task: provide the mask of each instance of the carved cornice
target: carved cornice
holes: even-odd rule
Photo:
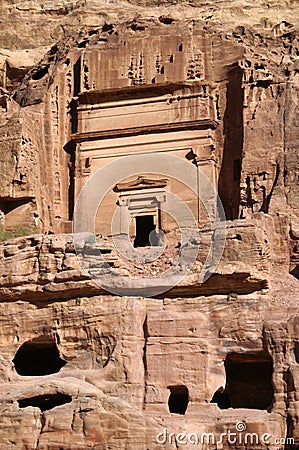
[[[210,86],[206,81],[197,81],[196,83],[186,81],[184,82],[177,82],[153,84],[145,84],[116,88],[112,88],[100,90],[93,90],[81,92],[77,98],[79,105],[91,105],[111,101],[120,101],[128,99],[136,99],[141,98],[146,99],[152,97],[168,94],[172,94],[176,91],[188,88],[192,90],[192,92],[202,92],[202,86],[209,90]]]
[[[100,131],[71,134],[71,139],[76,142],[80,142],[104,139],[118,137],[122,137],[136,135],[141,135],[157,133],[163,133],[171,131],[178,131],[198,129],[201,130],[208,129],[214,130],[218,124],[215,120],[208,119],[198,120],[184,122],[168,123],[156,125],[136,127],[120,129],[116,129]]]
[[[126,191],[140,189],[158,188],[162,188],[166,186],[168,182],[168,179],[154,179],[144,176],[138,176],[136,179],[131,181],[118,183],[115,186],[113,190],[116,192]]]

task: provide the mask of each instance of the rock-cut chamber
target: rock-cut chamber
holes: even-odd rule
[[[272,385],[273,363],[269,355],[261,353],[251,354],[232,353],[227,356],[225,361],[226,379],[226,384],[225,389],[221,386],[214,394],[211,403],[217,403],[220,409],[235,408],[243,408],[264,410],[271,408],[274,393]]]
[[[36,376],[47,375],[59,372],[59,370],[67,363],[60,358],[58,349],[55,341],[52,337],[46,336],[40,336],[24,343],[18,350],[13,360],[16,372],[20,375],[25,376]]]

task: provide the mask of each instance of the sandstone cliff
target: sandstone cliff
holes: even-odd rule
[[[0,208],[4,225],[9,229],[25,223],[35,225],[39,234],[12,239],[0,245],[0,379],[0,441],[2,449],[127,449],[224,448],[245,449],[297,449],[299,444],[299,328],[297,300],[299,295],[298,94],[298,4],[294,1],[207,1],[38,1],[19,2],[5,0],[0,5],[1,28],[0,33]],[[73,208],[73,175],[78,165],[73,146],[81,145],[75,123],[81,87],[76,84],[79,60],[83,70],[80,74],[84,92],[121,87],[153,84],[169,85],[184,81],[200,85],[200,97],[209,107],[216,125],[212,132],[213,144],[205,147],[219,165],[214,180],[227,217],[225,248],[213,275],[204,283],[198,279],[211,237],[211,229],[201,228],[199,252],[192,268],[181,283],[153,298],[128,293],[124,297],[110,293],[91,279],[81,267],[70,231]],[[105,236],[98,236],[98,242],[86,245],[89,264],[100,249],[112,268],[109,280],[114,286],[119,280],[161,272],[173,264],[174,252],[162,261],[152,264],[125,264],[113,250],[113,243]],[[229,431],[238,433],[238,443],[195,443],[197,437],[209,432],[217,437]],[[88,159],[75,175],[83,185],[90,172]],[[141,47],[151,56],[144,62],[134,58]],[[259,441],[244,441],[245,432],[257,433]],[[128,53],[118,50],[124,41],[129,43]],[[155,66],[155,83],[150,76],[152,60]],[[184,442],[179,432],[190,438]],[[266,433],[271,438],[261,440]]]

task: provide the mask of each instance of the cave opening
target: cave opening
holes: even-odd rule
[[[59,370],[67,363],[60,358],[58,349],[55,340],[49,336],[40,336],[36,338],[26,342],[19,348],[13,360],[16,371],[19,375],[26,376],[34,376],[47,375],[59,372]]]
[[[68,395],[60,393],[53,394],[47,394],[36,396],[31,397],[18,400],[19,408],[25,408],[29,406],[37,407],[43,412],[47,410],[53,409],[54,407],[69,403],[72,401],[72,397]]]
[[[214,394],[212,398],[211,403],[217,403],[218,407],[221,409],[227,409],[231,407],[231,404],[229,396],[227,392],[225,392],[224,388],[221,386]]]
[[[154,217],[153,215],[145,215],[143,216],[136,216],[136,236],[134,242],[134,247],[142,247],[149,246],[151,245],[150,238],[151,233],[155,230]],[[157,245],[157,243],[155,239],[151,244],[156,245]]]
[[[168,402],[169,412],[172,413],[183,415],[185,414],[188,406],[189,400],[189,394],[188,389],[186,386],[182,385],[179,385],[175,386],[169,386],[170,393]]]
[[[225,390],[222,386],[215,392],[210,403],[217,403],[220,409],[237,408],[242,408],[264,410],[269,410],[272,405],[274,392],[272,384],[273,364],[271,357],[263,352],[252,354],[248,354],[232,353],[227,356],[225,361],[226,379],[226,383]]]
[[[48,65],[46,65],[37,70],[32,74],[32,79],[37,81],[38,80],[42,79],[48,72],[50,66]]]

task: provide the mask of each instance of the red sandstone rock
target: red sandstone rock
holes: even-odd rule
[[[250,6],[243,2],[156,1],[88,2],[2,2],[0,9],[3,22],[0,32],[0,168],[0,224],[8,228],[31,223],[41,233],[12,239],[0,244],[0,448],[21,450],[88,449],[115,450],[195,448],[194,442],[211,432],[218,441],[221,433],[238,432],[239,444],[198,442],[197,448],[296,449],[299,441],[298,412],[299,355],[298,322],[299,199],[298,194],[298,45],[295,2],[266,3],[261,0]],[[161,170],[160,176],[142,170],[142,177],[121,177],[122,172],[110,174],[117,179],[110,189],[96,218],[96,239],[88,242],[88,236],[71,237],[71,221],[75,202],[94,173],[122,155],[146,153],[173,154],[203,171],[223,203],[226,219],[225,247],[214,264],[212,260],[205,266],[213,236],[205,207],[216,202],[203,188],[204,205],[197,202],[197,196]],[[197,224],[183,243],[176,222],[159,206],[168,192],[177,194],[191,208]],[[124,208],[116,229],[121,233],[125,218],[128,234],[141,260],[131,261],[129,253],[117,251],[111,236],[111,218],[119,206]],[[149,238],[148,222],[139,220],[145,208],[154,227],[163,229],[169,241],[162,257],[148,261],[160,248],[138,247]],[[153,280],[175,265],[179,259],[178,272],[185,275],[178,284],[170,275],[156,281],[161,289],[156,298],[146,297],[136,285],[136,278]],[[111,267],[102,283],[106,268],[96,259],[99,249]],[[256,434],[259,443],[244,442],[246,432]],[[87,265],[98,272],[92,280],[84,269]],[[204,283],[202,270],[214,272]],[[272,435],[269,441],[261,441],[264,434]],[[122,295],[116,295],[114,289],[123,287]],[[199,250],[192,260],[193,248]]]

